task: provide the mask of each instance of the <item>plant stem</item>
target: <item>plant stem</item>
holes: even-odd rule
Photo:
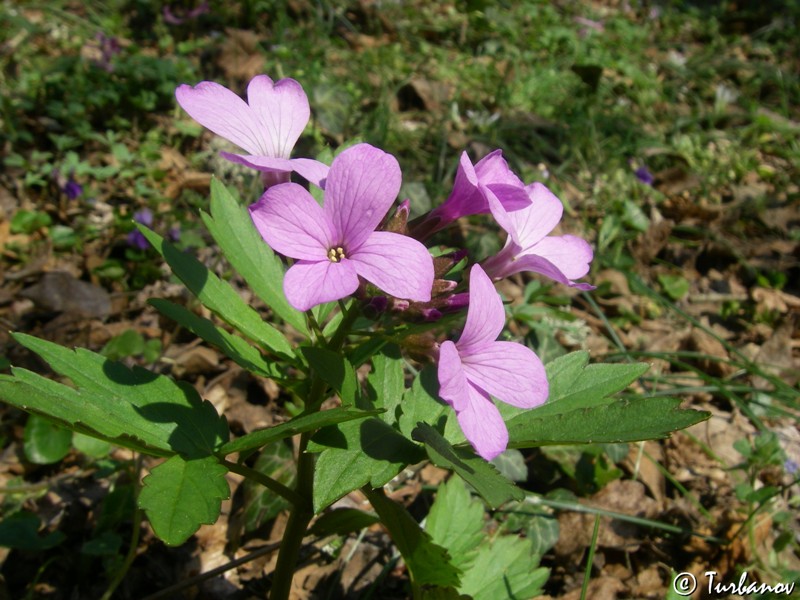
[[[305,451],[311,433],[302,433],[300,439],[297,472],[297,484],[296,493],[307,501],[293,505],[282,540],[270,593],[270,600],[288,600],[290,593],[294,570],[308,525],[313,515],[311,507],[311,500],[313,492],[314,455]]]
[[[241,475],[262,485],[268,489],[279,495],[294,505],[308,504],[307,499],[300,495],[294,490],[258,471],[242,464],[222,459],[221,462],[227,469]]]

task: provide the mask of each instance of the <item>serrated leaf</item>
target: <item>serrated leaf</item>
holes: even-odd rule
[[[227,469],[218,463],[215,457],[186,460],[180,456],[176,455],[157,466],[144,479],[138,502],[139,507],[144,510],[157,536],[168,545],[173,546],[182,544],[203,524],[213,524],[219,516],[222,500],[229,497],[230,492],[226,477]]]
[[[281,511],[290,507],[288,501],[253,480],[248,479],[243,483],[244,493],[244,527],[246,532],[251,532],[278,515]],[[265,446],[252,468],[292,489],[296,478],[296,466],[291,448],[282,440]]]
[[[201,212],[201,217],[212,236],[234,269],[241,275],[258,297],[266,303],[272,311],[302,334],[308,335],[305,316],[290,305],[283,292],[282,283],[285,272],[282,262],[258,233],[246,208],[240,205],[218,179],[212,177],[210,207],[211,215]]]
[[[688,427],[709,418],[710,413],[694,410],[680,409],[680,400],[669,398],[658,397],[619,400],[609,405],[574,410],[563,414],[539,417],[537,409],[528,411],[507,422],[510,440],[509,447],[523,448],[554,444],[616,443],[664,438],[674,431]]]
[[[419,586],[458,586],[460,571],[451,562],[446,550],[432,541],[427,533],[420,528],[418,524],[404,508],[382,494],[383,493],[368,493],[369,500],[388,530],[410,573],[412,581]]]
[[[377,411],[363,411],[338,407],[333,409],[299,416],[279,425],[254,431],[246,435],[224,444],[219,451],[220,456],[238,452],[245,452],[262,447],[272,442],[298,434],[349,421],[367,418],[376,415]]]
[[[400,353],[400,348],[395,344],[390,344],[383,347],[380,352],[374,355],[372,359],[372,369],[367,378],[369,395],[373,405],[377,408],[381,408],[387,410],[382,414],[382,418],[388,425],[394,425],[397,421],[396,408],[400,406],[405,388],[404,378],[403,359]]]
[[[5,547],[31,551],[39,551],[52,548],[63,542],[66,537],[64,533],[56,531],[41,536],[38,532],[41,522],[38,516],[26,511],[20,511],[4,518],[0,522],[0,546]]]
[[[539,562],[532,550],[530,541],[513,536],[499,536],[492,543],[481,545],[472,565],[462,576],[462,581],[458,589],[461,593],[469,595],[475,600],[516,600],[520,598],[531,598],[542,593],[542,588],[547,581],[549,574],[549,568],[535,568]]]
[[[434,502],[425,521],[425,528],[434,543],[446,549],[450,555],[452,564],[463,571],[471,562],[476,550],[484,538],[483,527],[484,508],[481,503],[473,500],[462,479],[457,476],[449,478],[447,483],[439,486]]]
[[[351,407],[357,405],[359,394],[359,388],[354,368],[343,355],[324,348],[314,347],[303,347],[301,351],[310,365],[322,379],[336,391],[345,407]]]
[[[510,481],[502,476],[492,465],[465,448],[453,448],[441,434],[428,424],[420,423],[412,433],[412,439],[424,443],[429,457],[437,466],[453,470],[457,473],[478,492],[491,507],[495,508],[512,499],[520,499],[524,498],[524,492]]]
[[[321,451],[317,461],[314,477],[313,505],[315,514],[344,495],[369,483],[374,488],[382,486],[395,476],[407,465],[418,462],[423,457],[420,449],[392,428],[376,418],[370,418],[355,422],[349,422],[325,428],[313,437],[308,447],[309,451]]]
[[[24,454],[29,461],[35,464],[50,464],[58,462],[68,454],[72,444],[72,432],[37,414],[31,414],[28,418],[24,431]]]
[[[43,414],[74,430],[97,435],[120,446],[131,447],[154,454],[169,455],[176,452],[190,457],[207,456],[220,444],[228,439],[227,423],[209,402],[202,400],[192,386],[175,382],[169,378],[138,367],[132,369],[84,349],[70,350],[59,345],[23,334],[14,334],[15,340],[47,361],[56,372],[71,379],[77,389],[56,382],[26,370],[13,368],[13,377],[0,376],[0,398],[22,409]]]
[[[325,513],[316,521],[309,531],[309,534],[322,537],[332,535],[346,535],[353,532],[358,531],[379,522],[379,518],[375,514],[352,508],[338,508]]]
[[[284,358],[293,359],[293,354],[291,346],[284,336],[270,324],[264,321],[252,307],[248,306],[231,285],[218,277],[194,257],[179,250],[173,245],[151,230],[140,224],[136,224],[139,230],[166,261],[174,273],[199,300],[205,306],[240,332],[264,348]]]
[[[217,326],[210,320],[199,316],[184,307],[162,299],[151,299],[147,302],[164,315],[180,324],[196,335],[217,348],[239,365],[252,373],[269,378],[281,377],[281,373],[274,364],[266,359],[259,350],[252,346],[245,339],[232,334]]]

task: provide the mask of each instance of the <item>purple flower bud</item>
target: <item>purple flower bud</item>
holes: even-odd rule
[[[398,299],[394,298],[392,303],[391,310],[397,312],[404,312],[409,309],[410,305],[409,300]]]
[[[174,225],[168,230],[167,237],[171,242],[176,243],[180,240],[181,234],[181,230],[180,225]]]
[[[445,305],[448,309],[453,311],[460,310],[469,305],[469,295],[468,291],[463,293],[455,294],[450,297],[445,301]]]
[[[438,321],[442,317],[442,313],[438,310],[434,308],[426,308],[421,310],[421,315],[423,320],[427,322],[431,322]]]

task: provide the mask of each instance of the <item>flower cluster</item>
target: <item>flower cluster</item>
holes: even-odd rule
[[[282,285],[289,304],[303,312],[320,304],[355,296],[368,316],[388,312],[405,319],[436,321],[442,314],[467,308],[466,323],[457,341],[446,340],[429,348],[438,362],[439,396],[454,409],[461,429],[478,454],[488,460],[506,450],[509,435],[493,398],[520,408],[534,408],[548,398],[548,384],[543,365],[534,352],[520,343],[497,340],[505,326],[505,310],[492,282],[523,271],[534,272],[571,287],[587,290],[593,286],[576,281],[587,274],[594,253],[583,239],[569,235],[549,235],[561,219],[564,206],[542,183],[523,184],[497,149],[474,164],[466,153],[462,153],[452,191],[446,201],[429,213],[409,222],[408,201],[391,211],[401,186],[401,170],[396,158],[368,144],[358,144],[341,151],[329,166],[310,158],[292,158],[290,153],[311,117],[308,100],[300,84],[290,78],[275,81],[262,74],[249,82],[246,102],[229,89],[212,82],[181,86],[175,91],[178,102],[197,122],[244,150],[243,154],[222,152],[224,158],[260,171],[266,192],[249,208],[253,223],[267,245],[291,261]],[[423,243],[462,217],[487,213],[508,236],[501,252],[471,267],[461,283],[447,277],[452,269],[467,256],[464,251],[434,258]],[[324,192],[320,204],[305,187],[290,180],[292,172]]]

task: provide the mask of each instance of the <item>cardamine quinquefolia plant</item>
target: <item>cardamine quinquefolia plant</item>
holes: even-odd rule
[[[215,522],[230,491],[225,475],[231,471],[268,490],[288,506],[289,515],[271,582],[271,598],[288,599],[294,570],[309,535],[343,534],[380,521],[391,535],[405,563],[414,597],[432,588],[450,588],[468,596],[478,565],[452,559],[458,552],[447,537],[422,529],[404,508],[384,495],[383,487],[408,466],[428,460],[457,474],[492,509],[526,495],[490,463],[509,448],[596,442],[622,442],[661,437],[705,418],[705,413],[679,409],[677,400],[659,397],[620,400],[613,397],[644,372],[647,364],[588,365],[586,352],[574,352],[545,365],[527,344],[506,332],[506,310],[494,282],[524,271],[588,293],[594,287],[579,280],[588,274],[594,253],[587,242],[573,235],[549,235],[562,218],[562,203],[540,182],[525,184],[509,167],[499,148],[475,163],[463,152],[449,197],[428,213],[411,219],[408,200],[397,204],[403,178],[396,157],[364,142],[340,149],[330,164],[291,154],[311,115],[306,93],[298,82],[259,75],[247,85],[247,101],[215,82],[179,86],[176,101],[194,120],[243,150],[222,157],[260,172],[265,192],[244,206],[217,180],[212,181],[209,209],[201,217],[224,256],[266,307],[259,311],[248,305],[229,283],[146,227],[152,219],[137,219],[138,230],[216,319],[210,319],[162,299],[151,299],[152,306],[216,348],[255,377],[271,378],[280,386],[286,413],[283,422],[232,439],[226,419],[193,388],[141,367],[130,368],[84,349],[71,350],[21,333],[14,337],[72,383],[66,386],[20,367],[0,379],[0,398],[67,428],[156,457],[137,498],[156,535],[172,546],[186,541],[202,524]],[[448,228],[470,214],[485,220],[486,235],[502,230],[506,243],[495,256],[473,257],[465,249],[439,246]],[[254,467],[259,452],[292,440],[295,469],[290,480]],[[335,507],[338,500],[357,489],[368,499],[370,510]]]

